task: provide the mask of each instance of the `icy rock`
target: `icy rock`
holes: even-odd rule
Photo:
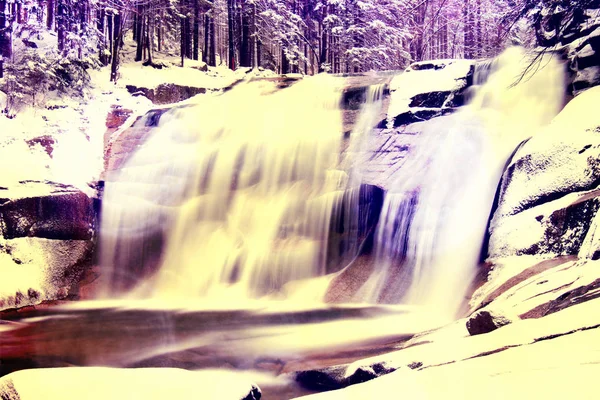
[[[206,93],[206,89],[190,86],[185,86],[169,83],[161,84],[153,88],[140,87],[132,85],[126,85],[127,89],[131,94],[141,92],[146,97],[151,100],[153,104],[171,104],[186,100],[196,95]]]
[[[379,128],[392,127],[399,127],[428,120],[452,112],[455,108],[464,104],[464,91],[473,83],[474,61],[468,60],[434,60],[410,64],[404,73],[395,77],[390,83],[390,91],[391,99],[387,119]]]
[[[497,315],[494,313],[487,310],[481,310],[476,312],[467,320],[466,325],[468,332],[472,336],[491,332],[505,325],[507,325],[512,322],[507,318],[501,315]]]
[[[600,115],[592,109],[600,99],[600,86],[588,90],[575,98],[558,114],[549,126],[536,134],[517,151],[502,177],[498,206],[491,221],[489,253],[491,259],[523,254],[548,254],[548,258],[556,255],[577,254],[599,205],[596,188],[600,179]]]
[[[128,400],[171,399],[260,400],[261,393],[258,387],[245,379],[237,376],[232,372],[215,370],[191,371],[170,368],[136,369],[122,369],[92,367],[88,368],[63,368],[22,370],[5,376],[0,380],[0,398],[5,399],[32,400],[43,399],[89,399],[124,399]]]

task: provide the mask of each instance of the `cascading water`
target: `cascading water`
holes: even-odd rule
[[[131,283],[123,285],[124,257],[143,263],[144,245],[126,246],[132,235],[146,235],[150,232],[162,232],[166,240],[159,268],[147,275],[133,294],[142,297],[193,297],[215,294],[228,287],[226,296],[230,299],[234,290],[244,297],[256,297],[280,290],[287,282],[325,275],[328,236],[331,216],[348,185],[347,174],[338,168],[341,131],[339,80],[324,75],[298,82],[288,89],[275,91],[270,83],[245,83],[220,96],[214,96],[189,107],[174,110],[162,116],[158,130],[136,153],[107,189],[104,200],[102,262],[110,271],[109,289],[127,288]]]
[[[418,143],[410,151],[386,196],[376,235],[376,249],[375,270],[355,298],[372,302],[401,302],[431,306],[453,319],[463,303],[480,257],[481,247],[498,182],[508,158],[519,143],[549,121],[559,111],[563,101],[562,68],[555,60],[548,56],[538,61],[537,68],[524,73],[532,61],[520,48],[510,48],[497,59],[487,81],[478,88],[471,103],[456,114],[431,120],[427,123]]]

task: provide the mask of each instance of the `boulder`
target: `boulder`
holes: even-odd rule
[[[206,93],[206,89],[190,86],[183,86],[171,83],[164,83],[166,84],[161,84],[153,88],[139,87],[132,85],[126,85],[126,89],[132,94],[137,93],[141,93],[155,104],[161,105],[166,104],[171,104],[186,100],[196,95]]]
[[[535,135],[517,151],[504,173],[500,185],[498,203],[489,227],[490,238],[488,252],[490,258],[495,259],[524,254],[535,254],[550,258],[560,255],[577,255],[600,205],[598,186],[600,182],[600,116],[589,109],[589,105],[600,101],[600,86],[588,90],[575,98],[558,114],[549,126]]]
[[[296,373],[296,381],[306,388],[312,390],[324,391],[340,389],[349,386],[366,382],[395,371],[397,369],[387,365],[385,362],[377,362],[367,365],[362,365],[355,368],[349,368],[349,365],[341,365],[315,370],[300,371]]]
[[[487,333],[491,332],[505,325],[508,325],[511,321],[505,317],[486,310],[480,310],[475,313],[467,320],[466,325],[468,331],[471,336]]]
[[[390,92],[391,98],[386,121],[382,121],[379,128],[395,128],[409,124],[425,121],[454,111],[458,107],[464,104],[465,91],[473,82],[473,75],[475,62],[470,60],[437,60],[413,63],[401,74],[394,77],[390,83]]]
[[[94,242],[97,217],[92,199],[79,190],[71,186],[47,182],[22,182],[18,185],[2,188],[0,197],[0,309],[36,304],[48,300],[63,299],[77,292],[79,280],[91,264],[94,247]]]

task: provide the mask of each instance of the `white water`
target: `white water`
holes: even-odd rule
[[[299,81],[288,89],[276,91],[271,83],[245,83],[222,95],[210,97],[190,107],[170,111],[161,118],[157,132],[150,137],[107,188],[104,200],[102,263],[108,268],[122,268],[118,262],[130,250],[140,263],[144,261],[139,249],[124,247],[123,240],[127,235],[160,232],[167,238],[159,269],[137,286],[134,297],[175,297],[222,296],[226,299],[256,297],[277,292],[288,282],[325,275],[330,220],[348,185],[347,174],[338,168],[340,144],[342,136],[339,81],[326,75]]]
[[[359,246],[356,234],[360,222],[357,208],[361,173],[353,161],[380,115],[383,85],[373,86],[352,133],[352,141],[341,159],[341,80],[325,76],[305,79],[285,90],[275,90],[269,82],[244,84],[221,96],[208,97],[186,108],[177,108],[164,115],[156,132],[150,137],[107,188],[104,199],[102,263],[109,271],[108,290],[110,297],[130,288],[119,283],[129,273],[135,276],[134,298],[188,298],[209,297],[227,302],[266,296],[286,297],[291,289],[297,292],[293,299],[320,300],[329,277],[305,285],[296,283],[327,275],[330,229],[341,223],[347,236],[341,242],[344,263],[352,259]],[[431,306],[452,319],[464,301],[480,260],[481,248],[496,189],[505,164],[515,147],[554,117],[562,105],[562,67],[548,56],[522,78],[531,60],[519,48],[509,49],[493,63],[485,84],[480,78],[471,103],[455,114],[426,122],[424,130],[395,177],[386,196],[377,230],[374,271],[353,298],[358,302],[402,303]],[[146,267],[149,257],[145,252],[158,244],[143,238],[151,233],[163,240],[158,266]]]
[[[428,122],[418,144],[412,148],[386,196],[376,235],[376,250],[375,271],[355,297],[372,302],[400,302],[430,306],[443,313],[450,319],[454,318],[465,300],[480,258],[481,248],[497,186],[507,160],[518,144],[551,120],[560,111],[563,101],[562,65],[547,56],[537,67],[520,79],[531,60],[520,48],[510,48],[496,60],[487,82],[479,86],[471,103],[454,115],[438,118]]]

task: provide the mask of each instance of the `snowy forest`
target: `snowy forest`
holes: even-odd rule
[[[111,66],[110,81],[117,81],[121,53],[125,40],[133,40],[136,46],[133,60],[161,69],[160,54],[178,58],[182,67],[189,60],[200,60],[210,66],[226,66],[233,70],[240,67],[260,67],[279,73],[299,73],[309,76],[321,72],[352,73],[373,70],[400,70],[412,62],[427,59],[462,58],[473,59],[495,56],[509,43],[529,45],[535,42],[534,35],[526,27],[542,23],[537,4],[530,2],[517,3],[511,0],[233,0],[0,0],[0,74],[3,92],[36,96],[31,90],[39,91],[41,86],[48,85],[72,91],[79,91],[84,81],[81,70],[92,67]],[[520,23],[521,17],[530,17],[529,23]]]

